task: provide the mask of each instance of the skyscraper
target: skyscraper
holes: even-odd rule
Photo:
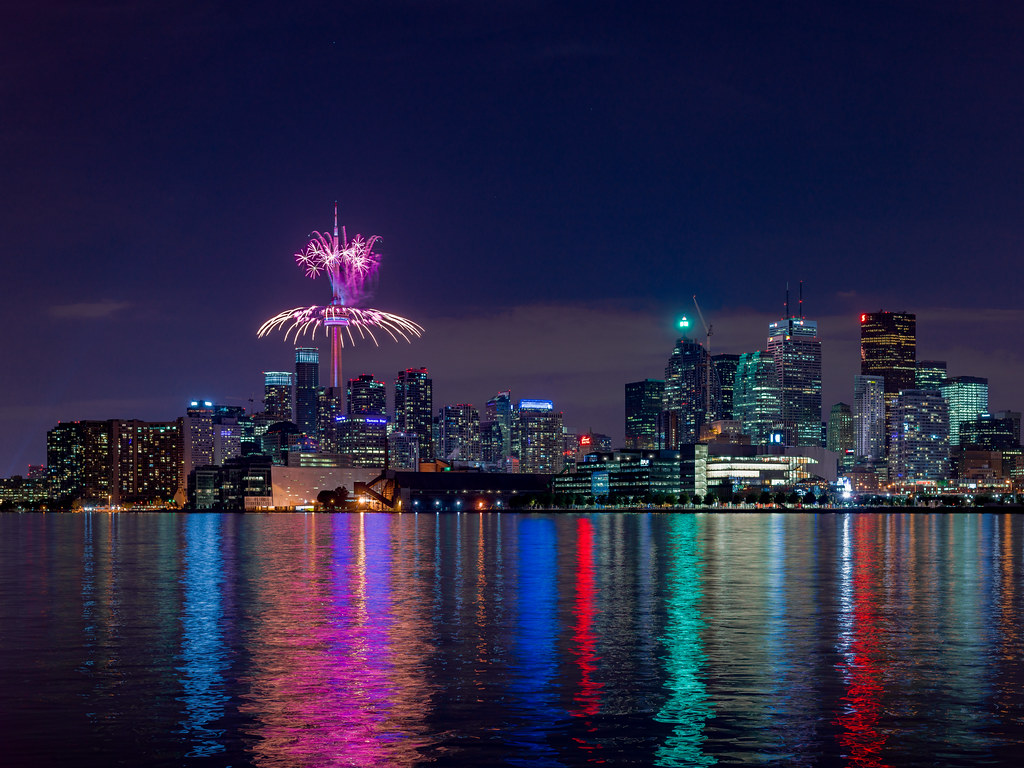
[[[87,504],[167,503],[175,496],[182,483],[182,420],[170,422],[149,422],[114,420],[61,423],[47,433],[47,459],[57,495],[80,499]]]
[[[851,411],[853,425],[855,448],[855,461],[860,462],[872,462],[879,461],[885,457],[885,425],[884,378],[880,376],[855,375],[854,380],[854,399]]]
[[[895,429],[891,418],[895,400],[901,390],[915,388],[916,370],[916,318],[915,314],[881,311],[874,313],[861,314],[861,375],[880,376],[884,379],[884,393],[886,428],[886,445],[888,446]]]
[[[946,479],[949,474],[949,412],[948,405],[938,392],[931,390],[906,389],[901,391],[895,403],[893,421],[896,431],[892,442],[889,471],[890,480],[900,483],[911,483],[922,480],[935,481]]]
[[[318,387],[317,414],[318,423],[317,436],[317,447],[320,452],[329,453],[341,453],[340,421],[343,416],[343,401],[341,387]]]
[[[293,374],[288,372],[264,372],[265,387],[264,398],[264,410],[267,415],[279,421],[293,421]]]
[[[719,411],[716,417],[720,419],[730,420],[734,419],[733,410],[733,392],[737,368],[739,363],[740,355],[723,353],[712,356],[712,361],[720,388],[721,394],[721,401]]]
[[[512,440],[513,408],[509,390],[498,393],[486,403],[485,414],[480,431],[488,433],[492,442],[500,433],[500,446],[497,450],[499,456],[498,461],[512,456]],[[498,435],[491,426],[484,427],[484,425],[497,424]],[[494,445],[489,451],[494,455]]]
[[[214,419],[215,407],[211,401],[198,401],[191,401],[187,408],[182,427],[183,455],[183,478],[187,479],[190,472],[197,467],[214,464]]]
[[[555,474],[561,472],[564,466],[564,453],[562,413],[554,410],[552,400],[520,400],[517,410],[514,431],[514,450],[520,460],[520,471],[524,473]]]
[[[827,450],[840,454],[840,464],[843,469],[849,468],[847,457],[851,455],[854,449],[854,438],[852,412],[851,405],[844,403],[837,403],[832,406],[827,426],[827,433],[826,444]]]
[[[947,377],[947,365],[945,361],[927,360],[916,360],[915,383],[915,389],[934,390],[939,390],[944,383]]]
[[[481,455],[479,411],[470,404],[445,405],[438,411],[438,420],[439,458],[446,460],[481,461]]]
[[[959,438],[960,424],[975,419],[988,412],[988,379],[970,376],[959,376],[947,379],[940,391],[949,406],[949,445],[954,447],[960,444]]]
[[[774,360],[780,400],[780,416],[786,444],[805,446],[821,446],[821,344],[817,334],[817,322],[799,317],[791,317],[770,323],[767,350]]]
[[[721,393],[708,352],[702,344],[685,335],[678,339],[666,365],[662,409],[675,415],[677,420],[678,440],[681,444],[697,443],[704,425],[715,419],[720,406]],[[687,329],[685,318],[680,325]]]
[[[401,432],[412,433],[418,438],[418,449],[420,461],[431,461],[435,456],[432,432],[432,382],[426,368],[410,368],[398,373],[395,383],[394,402],[395,406],[394,429]]]
[[[374,415],[381,416],[386,414],[386,387],[384,382],[376,380],[369,374],[364,374],[348,381],[347,390],[347,414],[352,415]]]
[[[628,449],[656,449],[658,445],[658,415],[662,409],[662,401],[665,381],[650,379],[625,384],[625,444]]]
[[[295,348],[295,365],[296,369],[295,378],[295,423],[303,434],[311,438],[316,438],[319,425],[318,413],[319,389],[319,350],[315,348]]]
[[[769,443],[773,432],[780,427],[780,396],[774,358],[766,350],[742,354],[738,363],[733,396],[733,411],[734,419],[741,422],[743,433],[750,436],[752,445],[764,445]]]
[[[352,467],[385,468],[385,448],[387,444],[387,419],[384,415],[361,414],[338,415],[337,427],[338,443],[338,452],[346,457]]]

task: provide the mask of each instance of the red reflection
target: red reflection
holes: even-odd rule
[[[570,714],[577,717],[592,717],[599,713],[599,698],[602,685],[593,679],[597,668],[596,637],[593,630],[595,615],[595,595],[593,553],[593,528],[589,519],[581,518],[577,520],[576,575],[576,598],[574,608],[575,622],[573,628],[573,651],[580,674],[579,690],[573,698],[576,705]],[[595,727],[591,724],[587,730],[594,731]]]
[[[873,579],[879,576],[881,571],[873,544],[874,520],[858,518],[854,535],[852,586],[853,592],[852,625],[843,668],[847,689],[842,699],[845,705],[837,720],[842,729],[839,740],[852,765],[870,768],[880,768],[889,764],[882,757],[886,736],[878,730],[883,717],[881,698],[884,689],[880,679],[881,670],[878,656],[881,649],[878,606]]]

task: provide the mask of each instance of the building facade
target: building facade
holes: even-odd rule
[[[772,435],[776,433],[780,426],[780,396],[774,358],[766,350],[742,354],[738,363],[733,396],[733,417],[742,424],[743,433],[750,436],[753,445],[765,445],[772,442]]]
[[[303,434],[311,438],[316,438],[320,424],[318,415],[319,411],[320,386],[319,379],[319,350],[315,348],[295,348],[295,423]]]
[[[627,449],[651,450],[658,448],[658,416],[662,409],[662,403],[665,382],[661,380],[647,379],[625,384],[625,442]]]
[[[419,461],[431,461],[435,457],[432,424],[433,418],[432,380],[426,368],[410,368],[398,373],[395,383],[394,400],[394,427],[397,431],[416,435],[418,440]]]
[[[925,390],[939,390],[944,383],[947,377],[947,365],[945,361],[929,360],[916,360],[915,381],[915,388]]]
[[[714,355],[711,358],[720,387],[721,397],[719,411],[716,417],[721,420],[733,420],[733,391],[740,355],[736,354],[723,353]]]
[[[889,480],[899,484],[911,484],[922,481],[940,481],[949,477],[949,407],[938,391],[928,390],[906,389],[898,395],[894,412],[895,431],[890,458]]]
[[[383,381],[375,380],[371,374],[363,374],[354,379],[350,379],[347,384],[347,403],[346,414],[351,415],[363,415],[382,416],[386,415],[387,400],[386,395],[386,387]]]
[[[960,426],[962,422],[972,421],[983,415],[988,413],[988,379],[970,376],[959,376],[947,379],[939,391],[949,405],[949,444],[954,447],[960,444],[959,438]]]
[[[701,343],[684,336],[677,341],[666,365],[662,409],[674,415],[677,434],[676,445],[664,446],[668,448],[677,448],[679,444],[697,443],[705,424],[715,420],[720,405],[720,388],[710,356]]]
[[[885,430],[886,447],[890,444],[895,429],[892,419],[892,409],[901,390],[916,388],[916,315],[908,313],[880,311],[861,315],[861,375],[882,377],[884,382]]]
[[[821,343],[818,337],[817,322],[798,317],[791,317],[770,324],[766,350],[774,361],[779,397],[779,415],[786,445],[821,446],[821,427],[822,415],[821,392]]]
[[[827,426],[826,448],[840,456],[841,467],[845,470],[851,465],[855,449],[852,410],[851,405],[844,403],[837,403],[832,406]]]
[[[885,421],[884,378],[880,376],[855,375],[854,380],[854,396],[851,411],[855,445],[855,459],[857,463],[882,461],[885,457]]]
[[[513,450],[518,459],[521,473],[534,474],[557,474],[564,469],[564,451],[562,413],[555,411],[551,400],[520,400],[516,412],[516,417],[513,433]]]
[[[276,421],[293,421],[293,374],[288,372],[264,372],[264,412]]]
[[[437,457],[445,461],[481,461],[480,423],[478,410],[470,404],[445,405],[438,411],[437,418],[439,449]]]

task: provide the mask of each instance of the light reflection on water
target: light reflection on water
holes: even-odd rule
[[[1024,746],[1024,645],[1021,632],[1023,519],[1016,515],[930,514],[615,514],[531,515],[473,513],[457,515],[0,515],[0,737],[11,765],[110,764],[272,766],[557,765],[1012,765]]]

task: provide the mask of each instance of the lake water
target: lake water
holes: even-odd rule
[[[1005,514],[504,514],[455,515],[179,514],[0,515],[0,766],[383,766],[768,765],[791,766],[1014,765],[1024,753],[1024,643],[1022,639],[1024,516]]]

